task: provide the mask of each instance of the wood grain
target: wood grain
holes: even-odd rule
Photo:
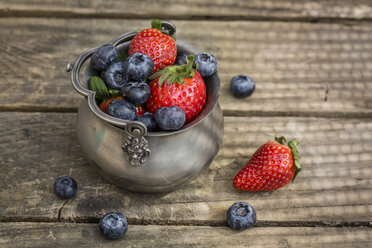
[[[4,16],[65,17],[95,17],[118,18],[151,18],[156,17],[160,18],[183,19],[240,19],[297,20],[342,19],[371,19],[372,15],[372,5],[371,1],[365,0],[356,0],[352,1],[342,0],[330,0],[326,1],[316,0],[304,0],[300,1],[296,0],[252,0],[248,1],[236,0],[213,1],[211,0],[177,0],[173,1],[169,0],[152,1],[148,0],[141,1],[129,0],[124,1],[84,0],[77,1],[69,0],[62,2],[54,0],[32,1],[18,0],[12,1],[0,0],[0,14]]]
[[[335,117],[372,117],[372,74],[371,70],[372,66],[372,26],[362,23],[352,25],[334,24],[320,24],[272,22],[246,22],[174,21],[178,29],[178,38],[190,42],[204,51],[215,54],[219,62],[219,73],[222,84],[220,103],[226,115],[255,115]],[[0,52],[3,58],[0,62],[0,110],[41,111],[75,111],[81,98],[71,87],[70,78],[65,69],[67,62],[72,61],[85,49],[103,44],[118,34],[141,27],[147,27],[150,21],[93,19],[56,19],[2,18],[0,24],[3,28],[0,40]],[[230,79],[236,74],[249,74],[256,82],[256,92],[248,99],[234,99],[229,90]]]
[[[226,211],[231,204],[238,201],[247,201],[256,208],[259,225],[282,223],[289,225],[329,225],[334,226],[357,222],[361,225],[368,225],[372,220],[372,199],[370,194],[372,185],[372,145],[372,119],[268,117],[225,117],[225,133],[222,148],[212,165],[195,180],[186,186],[167,194],[137,194],[120,189],[101,178],[94,169],[87,164],[80,151],[74,127],[76,115],[65,113],[34,113],[2,112],[0,116],[0,189],[0,220],[15,221],[31,220],[36,221],[96,221],[106,212],[115,210],[123,212],[131,223],[214,225],[225,225]],[[255,193],[239,192],[232,187],[232,179],[253,153],[260,145],[273,138],[274,133],[297,138],[301,144],[300,149],[304,169],[294,183],[276,191]],[[62,175],[69,175],[77,180],[79,189],[75,198],[65,201],[58,199],[53,192],[54,181]]]
[[[53,223],[0,223],[0,245],[5,248],[30,247],[105,247],[338,247],[368,247],[372,245],[372,228],[312,228],[304,227],[296,228],[276,227],[254,228],[244,231],[235,231],[227,227],[200,227],[178,226],[152,226],[130,225],[126,234],[121,238],[115,241],[106,240],[100,233],[98,228],[98,224],[75,224]]]

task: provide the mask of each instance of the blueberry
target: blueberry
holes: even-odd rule
[[[184,125],[186,118],[184,111],[179,107],[177,106],[173,106],[169,107],[159,107],[155,114],[155,121],[156,123],[161,129],[166,130],[176,130],[180,129]]]
[[[110,212],[103,216],[100,220],[99,224],[99,228],[102,234],[108,239],[114,240],[119,238],[123,236],[126,232],[128,228],[128,224],[126,219],[121,213],[115,212]]]
[[[140,53],[135,53],[128,57],[124,63],[124,69],[126,73],[127,77],[128,80],[141,81],[142,81],[147,78],[151,75],[154,68],[154,64],[151,58],[147,55]]]
[[[256,213],[252,206],[247,203],[243,202],[239,202],[235,203],[228,209],[227,214],[227,221],[230,227],[237,230],[244,230],[254,225],[256,221]]]
[[[127,101],[119,99],[116,99],[109,103],[107,107],[107,112],[108,114],[117,118],[128,120],[134,120],[136,117],[136,106],[133,104]]]
[[[147,131],[151,131],[155,129],[156,127],[156,123],[153,114],[147,112],[142,115],[138,116],[137,116],[135,120],[138,121],[142,122],[146,127],[147,129]]]
[[[102,72],[101,76],[104,80],[108,87],[114,89],[121,89],[125,83],[125,77],[123,65],[123,62],[117,62],[112,64],[103,72]]]
[[[216,72],[217,70],[217,61],[215,57],[213,55],[209,54],[198,54],[195,56],[194,67],[196,67],[196,63],[200,64],[199,65],[198,70],[200,74],[204,77],[206,77],[210,76]]]
[[[118,56],[118,52],[116,48],[112,45],[108,44],[101,47],[92,55],[91,60],[91,64],[92,68],[96,69],[101,71],[107,69],[114,61]]]
[[[76,194],[77,190],[77,185],[76,181],[72,178],[68,176],[64,176],[59,178],[55,181],[54,188],[55,193],[61,198],[63,199],[67,199],[72,197]]]
[[[184,53],[177,55],[175,64],[178,65],[186,64],[187,62],[187,58],[190,54],[189,54]]]
[[[151,92],[150,88],[148,84],[142,81],[139,82],[135,81],[132,81],[125,83],[123,87],[122,86],[121,91],[123,98],[132,103],[136,105],[140,105],[148,101],[149,97],[150,99]]]
[[[231,91],[235,97],[242,98],[250,96],[254,92],[255,88],[255,82],[249,77],[245,75],[237,75],[232,78],[230,86]]]

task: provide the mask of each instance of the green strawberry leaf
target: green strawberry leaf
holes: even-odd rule
[[[291,149],[293,154],[293,158],[295,159],[299,159],[301,158],[298,151],[297,147],[298,143],[296,140],[293,140],[289,142],[288,145]]]
[[[178,76],[176,80],[178,84],[184,84],[185,82],[182,76]]]
[[[276,141],[281,144],[284,145],[286,145],[287,142],[284,136],[278,137],[275,133],[275,141]]]
[[[153,19],[151,23],[152,28],[156,29],[161,31],[162,26],[161,23],[159,19]]]
[[[121,95],[121,91],[120,90],[112,89],[108,89],[108,90],[110,97],[116,97]]]
[[[195,59],[195,56],[193,55],[189,55],[187,58],[187,62],[188,66],[190,63],[192,65]]]
[[[190,68],[190,70],[193,70],[193,65],[195,60],[195,56],[193,55],[189,55],[187,58],[187,68]],[[199,65],[196,61],[196,66],[195,71],[197,71],[199,67]]]
[[[296,140],[293,140],[288,142],[288,145],[292,151],[293,159],[294,159],[295,173],[293,178],[292,179],[292,183],[293,183],[298,174],[301,170],[301,165],[299,161],[300,157],[299,152],[297,148],[298,143],[299,144]]]
[[[159,82],[158,80],[159,88],[167,79],[167,84],[169,85],[175,82],[175,81],[179,84],[183,84],[185,83],[184,78],[188,78],[191,79],[193,78],[195,73],[195,69],[193,69],[193,65],[195,57],[193,55],[189,55],[191,56],[188,56],[187,63],[182,65],[178,65],[168,66],[150,76],[149,79],[152,80],[157,79],[160,75]]]
[[[153,80],[160,76],[165,72],[165,68],[161,70],[156,72],[149,77],[150,80]]]
[[[168,77],[170,74],[169,72],[166,72],[163,74],[162,75],[159,79],[158,82],[160,88],[164,82]]]
[[[177,74],[172,74],[168,77],[167,82],[168,86],[169,85],[173,83],[175,80],[176,82],[177,77]]]
[[[186,77],[191,78],[194,76],[193,65],[195,57],[192,55],[190,55],[187,57],[187,61],[185,69],[185,73]]]
[[[105,98],[111,97],[108,89],[106,85],[102,79],[98,76],[94,76],[90,78],[89,83],[89,89],[96,92],[96,96],[95,97],[102,100]]]
[[[123,49],[119,51],[118,56],[115,61],[116,62],[125,62],[125,60],[126,60],[128,56],[127,52]]]

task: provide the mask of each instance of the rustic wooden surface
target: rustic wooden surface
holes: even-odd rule
[[[372,147],[370,143],[372,139],[372,119],[349,119],[286,117],[225,117],[225,132],[222,148],[213,164],[190,184],[167,194],[152,195],[132,193],[115,187],[99,176],[94,169],[88,166],[80,151],[74,127],[76,118],[74,113],[21,113],[5,112],[0,114],[0,118],[4,120],[3,134],[0,138],[0,150],[6,151],[0,159],[0,178],[4,178],[0,183],[0,199],[8,199],[0,203],[3,220],[17,220],[25,216],[33,220],[90,221],[97,221],[105,213],[115,209],[124,213],[131,223],[143,224],[148,223],[163,224],[170,223],[222,225],[226,222],[226,211],[231,204],[237,201],[248,201],[258,210],[258,222],[262,225],[269,223],[283,223],[309,225],[314,223],[334,225],[356,221],[361,225],[369,225],[367,216],[372,216],[372,200],[371,196],[372,182]],[[232,185],[232,179],[258,146],[271,139],[274,132],[289,137],[297,137],[301,144],[302,163],[304,168],[295,183],[273,192],[249,193],[235,190]],[[67,201],[59,200],[53,192],[53,182],[61,175],[69,175],[76,179],[79,184],[79,192],[75,198]],[[12,141],[12,147],[7,146]]]
[[[332,20],[336,19],[369,20],[372,18],[372,2],[368,0],[329,0],[325,1],[319,0],[251,0],[247,1],[233,0],[216,1],[212,0],[159,0],[155,2],[150,0],[144,0],[140,1],[132,0],[121,1],[107,0],[82,0],[78,1],[68,0],[63,2],[56,0],[30,1],[20,0],[0,0],[0,14],[4,16],[20,16],[75,17],[84,17],[88,18],[95,17],[122,18],[153,18],[151,17],[178,19],[205,19],[250,20],[260,19],[267,20]]]
[[[372,45],[372,2],[367,0],[339,1],[302,0],[204,1],[197,0],[181,1],[160,0],[156,5],[149,1],[104,1],[100,0],[64,1],[47,0],[33,1],[16,0],[10,1],[0,0],[0,128],[0,247],[249,247],[372,247],[372,166]],[[109,183],[87,164],[80,150],[75,131],[76,111],[82,98],[71,87],[69,76],[65,71],[66,63],[72,61],[85,49],[103,44],[119,34],[148,26],[151,17],[170,18],[177,26],[177,37],[213,54],[218,58],[222,89],[220,103],[225,115],[225,134],[222,148],[211,166],[190,184],[167,194],[136,194],[119,188]],[[261,144],[271,139],[275,133],[298,138],[304,168],[295,183],[273,192],[250,193],[236,191],[232,186],[233,177]],[[229,206],[236,201],[248,201],[257,211],[258,220],[255,227],[243,232],[236,232],[227,227],[225,216]],[[99,233],[97,225],[100,217],[108,211],[121,211],[129,219],[129,231],[122,239],[113,242],[105,240]],[[235,99],[229,92],[229,82],[232,76],[245,72],[256,80],[256,92],[248,99]],[[60,200],[53,192],[53,182],[62,175],[71,175],[79,183],[79,191],[72,200]]]
[[[240,232],[223,227],[216,227],[200,226],[196,227],[184,226],[159,226],[155,225],[147,226],[142,226],[134,225],[130,226],[127,233],[122,239],[115,241],[109,241],[104,239],[100,234],[96,224],[76,224],[54,223],[0,223],[0,246],[10,246],[14,248],[34,247],[35,238],[37,239],[39,247],[77,247],[81,248],[88,247],[178,247],[242,247],[242,243],[250,247],[332,247],[336,248],[345,247],[358,247],[363,248],[372,246],[372,228],[329,228],[291,227],[255,228]],[[154,236],[163,237],[154,241]],[[11,237],[6,240],[2,237]]]
[[[358,23],[350,26],[342,24],[318,24],[291,22],[241,22],[175,21],[179,33],[178,38],[190,42],[202,50],[215,54],[219,62],[219,72],[222,84],[220,104],[226,115],[284,115],[352,117],[372,117],[372,72],[372,26],[367,23]],[[149,21],[96,19],[28,19],[7,18],[0,20],[0,24],[3,28],[0,40],[0,50],[3,58],[0,62],[0,109],[7,110],[75,111],[82,97],[72,90],[69,77],[65,70],[67,62],[72,61],[84,50],[109,41],[118,34],[149,25]],[[257,90],[251,98],[237,101],[229,92],[229,84],[232,77],[242,73],[248,74],[256,80]]]

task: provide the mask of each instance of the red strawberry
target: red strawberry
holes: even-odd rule
[[[192,121],[200,113],[204,106],[206,101],[206,87],[203,78],[197,70],[192,68],[194,60],[194,56],[189,56],[186,64],[180,65],[169,66],[154,74],[150,78],[151,82],[149,83],[151,91],[151,95],[146,105],[146,109],[150,112],[154,114],[159,107],[176,106],[182,108],[186,116],[186,123]]]
[[[129,56],[137,52],[145,54],[149,56],[153,60],[154,64],[154,68],[153,73],[158,71],[169,65],[173,65],[175,61],[177,53],[177,49],[176,44],[173,38],[168,35],[161,32],[161,24],[159,20],[153,20],[152,25],[153,28],[145,29],[139,32],[132,40],[129,47]]]
[[[137,116],[143,115],[146,111],[145,112],[145,108],[144,105],[140,105],[136,107],[137,112]]]
[[[280,188],[287,184],[292,180],[293,181],[301,169],[299,161],[300,157],[297,148],[298,142],[294,140],[288,142],[288,146],[284,144],[286,143],[285,137],[275,137],[275,141],[268,142],[260,147],[253,155],[249,161],[245,166],[235,177],[233,181],[234,187],[239,190],[250,191],[268,191]]]

